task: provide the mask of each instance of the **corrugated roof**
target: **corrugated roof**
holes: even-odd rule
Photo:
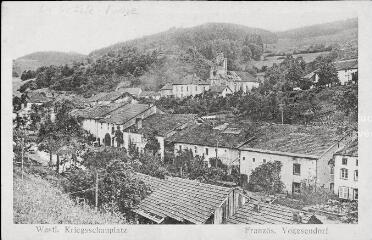
[[[295,213],[299,213],[299,211],[288,207],[276,204],[271,204],[260,202],[260,211],[255,210],[255,203],[259,203],[256,201],[251,201],[242,206],[242,208],[238,209],[236,213],[231,217],[227,221],[228,224],[300,224],[294,220],[293,215]],[[312,215],[303,212],[302,223],[306,223]]]
[[[335,155],[340,155],[349,156],[358,157],[358,139],[356,138],[348,143],[345,147],[336,153]]]
[[[125,123],[140,114],[146,110],[150,108],[150,106],[146,104],[127,104],[110,112],[106,114],[105,114],[104,118],[100,119],[100,122],[111,123],[117,124],[121,124]]]
[[[142,128],[139,132],[147,132],[151,130],[155,130],[159,136],[165,136],[168,132],[172,131],[185,124],[194,120],[197,115],[195,114],[155,114],[143,120]]]
[[[234,189],[209,184],[201,183],[197,181],[171,177],[169,177],[151,194],[140,203],[136,212],[140,214],[144,212],[163,218],[169,217],[181,221],[188,221],[192,223],[199,224],[205,223],[205,222],[223,202],[228,196],[228,194]]]
[[[256,137],[241,147],[240,150],[249,149],[257,149],[282,152],[288,153],[301,154],[312,156],[321,156],[326,150],[339,141],[343,136],[335,129],[328,127],[315,126],[279,124],[271,124],[269,125],[264,125],[259,128]]]
[[[357,69],[358,67],[358,59],[350,59],[352,60],[348,60],[338,61],[334,63],[335,65],[335,67],[337,71],[344,70],[353,69]]]

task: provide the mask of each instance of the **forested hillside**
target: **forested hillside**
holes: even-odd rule
[[[35,70],[41,66],[60,65],[71,64],[74,62],[79,62],[85,60],[86,56],[82,54],[70,52],[62,52],[49,51],[45,52],[38,52],[32,53],[16,59],[13,63],[13,70],[20,76],[23,71],[28,70]]]

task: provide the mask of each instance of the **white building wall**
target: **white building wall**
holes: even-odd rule
[[[281,179],[285,186],[285,190],[292,194],[292,182],[301,183],[302,180],[311,179],[316,176],[316,159],[305,158],[301,157],[297,157],[268,153],[256,152],[248,150],[241,150],[240,157],[240,173],[248,175],[248,181],[251,174],[254,169],[263,164],[265,159],[267,163],[268,162],[280,161],[282,164],[281,175]],[[294,175],[293,170],[293,164],[295,163],[300,164],[300,175]]]
[[[352,74],[358,71],[357,69],[351,69],[347,70],[341,70],[337,72],[338,76],[338,80],[339,79],[341,84],[344,85],[349,81],[353,80],[352,79]]]
[[[179,150],[191,149],[193,153],[194,156],[202,156],[206,159],[204,160],[209,163],[209,159],[211,158],[215,158],[216,156],[216,147],[205,146],[189,144],[181,143],[175,143],[174,146],[174,154],[177,155]],[[234,165],[239,165],[239,151],[236,149],[218,147],[217,153],[217,157],[222,161],[222,163],[229,166]],[[205,149],[208,149],[208,153],[207,155],[207,150]]]
[[[334,158],[334,193],[338,195],[339,195],[339,197],[344,199],[355,200],[356,196],[354,190],[355,188],[357,192],[358,186],[358,179],[355,175],[355,171],[358,171],[358,158],[349,156],[336,155]],[[347,169],[348,173],[348,175],[347,179],[343,178],[341,175],[341,169],[344,169],[342,168]],[[347,189],[347,197],[343,196],[341,187],[342,188]],[[342,160],[344,157],[347,161],[347,164],[345,165],[342,164]]]
[[[129,142],[130,142],[135,145],[138,149],[139,152],[142,153],[144,152],[144,149],[146,145],[146,140],[142,134],[137,133],[125,132],[125,133],[127,137],[126,145],[126,149],[130,148],[129,147]],[[160,136],[156,136],[157,141],[158,140],[160,147],[159,151],[158,152],[162,160],[164,157],[164,138]]]
[[[190,96],[194,96],[202,93],[209,90],[210,88],[210,86],[209,85],[205,85],[189,84],[190,85],[184,84],[186,85],[173,85],[173,95],[178,98],[181,98]]]

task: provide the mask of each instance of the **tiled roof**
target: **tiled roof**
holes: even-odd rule
[[[48,98],[44,92],[28,92],[27,95],[28,101],[32,103],[44,103],[52,101],[53,99],[49,97]]]
[[[231,89],[227,86],[211,86],[210,88],[211,92],[220,93],[222,93],[225,89],[226,88],[230,89],[231,92]]]
[[[159,90],[172,90],[173,89],[172,84],[166,83],[168,84],[166,84]]]
[[[352,60],[347,60],[339,61],[334,63],[335,65],[335,67],[337,71],[344,70],[353,69],[357,69],[358,67],[358,59],[350,59]]]
[[[60,101],[67,100],[71,102],[76,108],[83,108],[85,107],[86,99],[77,95],[74,94],[70,95],[65,95],[63,94],[56,97],[55,101]]]
[[[241,124],[237,126],[232,125],[228,125],[228,127],[220,128],[216,127],[214,128],[208,124],[204,124],[191,127],[172,136],[167,140],[176,143],[185,143],[195,145],[207,146],[216,147],[217,143],[219,147],[236,148],[240,146],[253,137],[252,133],[248,130],[250,126],[245,124]]]
[[[140,88],[120,88],[117,90],[123,93],[128,93],[134,96],[138,97],[139,95],[142,91],[142,89]]]
[[[240,71],[236,71],[236,73],[240,78],[241,80],[239,81],[246,82],[258,82],[257,78],[248,72]]]
[[[342,149],[335,154],[336,155],[340,155],[349,156],[358,157],[358,139],[356,138],[349,143]]]
[[[143,181],[145,184],[149,186],[152,191],[156,191],[157,190],[164,184],[165,184],[166,180],[155,177],[148,175],[136,172],[135,174],[134,172],[134,177],[139,180]]]
[[[101,92],[99,93],[98,93],[87,99],[88,102],[93,102],[97,101],[108,93],[104,92]]]
[[[258,133],[254,139],[245,144],[240,148],[241,150],[254,148],[264,150],[307,155],[314,157],[318,157],[324,153],[329,148],[340,140],[342,136],[337,130],[329,127],[314,126],[279,124],[270,124],[268,125],[263,125],[258,129]]]
[[[144,91],[140,93],[139,97],[153,97],[160,96],[160,93],[153,91]]]
[[[242,208],[238,209],[236,213],[231,217],[227,221],[228,224],[299,224],[299,222],[295,221],[292,214],[300,212],[298,210],[276,204],[270,204],[261,202],[259,211],[255,210],[255,204],[259,202],[256,201],[250,201],[242,206]],[[311,216],[310,214],[302,212],[303,216],[302,217],[302,223],[307,223]]]
[[[148,109],[150,108],[150,106],[146,104],[127,104],[122,107],[116,109],[112,111],[107,114],[101,119],[100,118],[100,122],[111,123],[117,124],[121,124],[125,123],[143,112]]]
[[[194,120],[197,115],[195,114],[155,114],[143,120],[143,122],[141,132],[148,132],[149,130],[153,130],[157,131],[157,135],[164,136],[169,132],[185,124]]]
[[[78,117],[80,117],[88,119],[98,119],[103,117],[107,114],[115,110],[128,104],[129,103],[110,103],[112,104],[104,105],[98,105],[93,107],[89,107],[84,109],[79,109],[71,112],[72,115]]]
[[[181,79],[176,80],[173,84],[174,85],[188,85],[192,84],[197,85],[209,85],[210,83],[208,81],[200,79],[199,77],[194,74],[190,74],[188,75],[187,75]]]
[[[169,217],[179,221],[188,221],[192,223],[199,224],[205,223],[206,221],[222,203],[228,196],[228,194],[234,189],[209,184],[201,183],[197,181],[178,178],[169,177],[151,194],[141,202],[135,212],[141,215],[145,213],[157,216],[158,219]]]
[[[117,91],[114,91],[107,93],[101,97],[96,100],[98,101],[114,101],[123,96],[125,94],[122,92]]]

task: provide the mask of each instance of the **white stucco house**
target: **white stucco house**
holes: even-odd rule
[[[347,145],[342,149],[334,154],[334,168],[332,174],[334,177],[334,193],[337,194],[340,199],[353,200],[358,200],[358,139],[355,139]]]
[[[338,61],[334,63],[337,71],[338,78],[342,86],[349,83],[352,83],[352,81],[356,81],[357,74],[358,70],[358,59],[352,59],[348,60]]]

